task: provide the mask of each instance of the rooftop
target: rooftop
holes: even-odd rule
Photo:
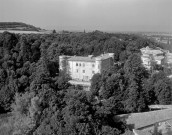
[[[168,78],[172,78],[172,75],[169,75]]]
[[[72,57],[67,60],[70,61],[80,61],[91,62],[95,62],[95,57],[90,57],[76,56],[72,56]]]
[[[172,118],[172,109],[164,109],[162,110],[154,111],[139,113],[134,113],[121,115],[118,117],[123,118],[125,118],[127,123],[127,125],[133,125],[135,129],[137,129],[152,125],[158,122],[162,122],[164,121],[171,120]]]
[[[157,55],[158,54],[163,54],[163,50],[162,52],[161,48],[154,49],[147,47],[146,48],[142,48],[140,49],[142,53],[153,54]]]
[[[103,54],[95,58],[107,59],[110,58],[109,54],[107,53],[108,54]]]
[[[134,129],[133,132],[139,135],[152,135],[150,132],[137,130]]]
[[[164,58],[164,56],[157,56],[155,57],[154,58],[154,59],[159,60],[165,59]]]
[[[172,56],[172,53],[166,53],[166,56]]]
[[[172,119],[167,121],[166,121],[172,128]]]
[[[154,55],[158,54],[162,54],[164,53],[160,50],[145,50],[144,53],[151,54],[156,54]]]
[[[101,59],[102,60],[107,59],[111,57],[113,57],[108,54],[110,53],[105,53],[107,54],[103,54],[99,56],[95,57],[92,56],[92,55],[84,57],[85,56],[73,56],[68,59],[68,61],[78,61],[91,62],[95,62],[96,58]]]
[[[149,108],[152,109],[172,109],[172,105],[149,105]]]

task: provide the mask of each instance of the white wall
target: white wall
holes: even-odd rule
[[[75,61],[68,61],[69,65],[68,63],[69,67],[68,66],[69,70],[69,73],[71,77],[73,80],[90,81],[90,80],[94,74],[99,73],[101,73],[102,70],[106,70],[110,68],[113,64],[113,60],[110,56],[109,58],[102,60],[97,61],[97,59],[95,62],[91,62]],[[78,66],[76,65],[77,63],[78,65]],[[83,72],[84,71],[86,72]]]
[[[76,79],[80,80],[89,81],[92,77],[94,75],[93,70],[95,73],[95,63],[93,62],[85,62],[73,61],[69,61],[69,69],[71,78],[75,80],[75,79],[78,80]],[[76,62],[78,65],[79,66],[76,66]],[[85,72],[85,73],[83,72],[84,70]],[[85,63],[85,67],[84,65]],[[94,68],[93,66],[94,64]]]

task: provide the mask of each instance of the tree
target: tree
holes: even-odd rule
[[[15,98],[15,102],[12,107],[14,120],[14,130],[13,134],[16,135],[24,135],[33,134],[33,129],[37,126],[37,122],[39,118],[41,108],[40,107],[40,101],[39,97],[35,96],[34,97],[34,93],[26,93],[22,95],[21,96],[17,94],[16,94]]]
[[[4,32],[3,33],[1,37],[1,41],[4,48],[5,49],[8,51],[12,49],[13,47],[14,46],[15,46],[18,41],[18,40],[15,34],[10,33],[6,31]]]
[[[64,125],[63,118],[63,114],[61,110],[64,108],[65,104],[63,98],[64,100],[64,95],[65,91],[56,91],[48,86],[47,84],[45,85],[46,84],[42,85],[42,89],[40,89],[39,95],[41,98],[41,105],[42,109],[41,114],[39,118],[38,125],[36,129],[34,130],[34,134],[42,135],[43,134],[54,134],[63,135],[64,131]]]
[[[25,62],[30,60],[31,58],[31,45],[28,43],[27,38],[26,36],[21,36],[19,43],[20,43],[20,48],[19,57],[21,57],[23,62],[25,63]]]
[[[137,75],[137,71],[138,73],[140,69],[143,68],[141,59],[139,55],[135,53],[130,56],[129,57],[127,61],[125,63],[124,68],[126,75],[130,76],[130,79],[133,75]]]
[[[134,80],[132,81],[131,82],[128,89],[128,98],[125,102],[126,108],[129,112],[140,112],[145,111],[149,108],[148,107],[146,103],[147,101],[145,99],[145,93],[139,88],[139,84],[135,81]]]
[[[115,109],[117,104],[115,104],[115,100],[111,99],[109,99],[106,103],[106,101],[101,104],[93,104],[88,99],[86,93],[83,91],[77,91],[73,90],[68,93],[66,102],[67,106],[63,110],[65,114],[64,117],[65,123],[66,134],[90,134],[94,135],[101,134],[106,134],[110,135],[113,134],[118,135],[123,132],[124,132],[125,128],[126,128],[124,123],[120,121],[113,119],[114,115],[116,114],[116,110]]]
[[[138,106],[137,102],[139,98],[138,84],[134,81],[132,82],[131,83],[128,89],[129,93],[128,94],[128,98],[126,102],[126,109],[130,112],[137,112]]]
[[[125,123],[114,119],[114,116],[126,112],[136,112],[145,111],[148,105],[155,102],[169,104],[171,100],[171,85],[165,74],[161,70],[158,74],[152,73],[150,76],[142,64],[139,53],[141,47],[155,44],[139,36],[124,34],[111,34],[98,31],[93,32],[85,33],[80,33],[66,32],[62,34],[48,34],[40,35],[31,34],[27,35],[13,34],[6,32],[0,35],[0,106],[1,110],[10,112],[10,105],[14,102],[13,108],[14,120],[10,123],[14,124],[14,129],[15,133],[26,134],[35,134],[39,135],[48,134],[56,134],[60,135],[69,134],[93,134],[91,135],[104,134],[122,134],[126,128]],[[93,76],[91,84],[91,92],[86,93],[78,88],[72,88],[68,82],[69,76],[59,71],[59,55],[80,55],[84,56],[92,54],[96,56],[113,51],[115,54],[114,60],[119,62],[113,68],[106,71],[101,74],[97,74]]]
[[[11,76],[9,77],[8,77],[7,81],[3,84],[0,90],[0,105],[3,109],[0,111],[5,112],[10,111],[10,107],[12,102],[13,102],[15,93],[18,91],[17,80],[15,79]]]
[[[147,102],[149,105],[156,104],[157,104],[158,100],[157,102],[157,97],[155,93],[155,89],[154,84],[151,79],[150,77],[149,79],[144,82],[144,90]]]
[[[97,74],[93,75],[93,76],[91,80],[91,91],[93,95],[98,95],[98,93],[101,87],[101,75],[100,74]]]
[[[55,34],[56,32],[56,30],[53,30],[52,33]]]
[[[171,81],[167,79],[162,79],[164,80],[159,80],[155,85],[155,93],[159,102],[159,104],[171,104],[172,102],[172,88]]]
[[[66,134],[89,134],[91,131],[89,122],[91,119],[91,108],[90,104],[87,99],[86,94],[84,92],[76,91],[75,90],[70,92],[67,95],[68,99],[66,101],[67,106],[63,110],[65,114],[64,115],[64,120],[66,124],[65,123]]]
[[[118,96],[119,98],[122,93],[123,92],[121,88],[122,88],[122,86],[120,82],[122,81],[121,78],[122,77],[118,74],[114,74],[110,76],[109,76],[103,84],[103,85],[100,92],[99,91],[100,96],[104,99],[108,99],[109,97],[113,96],[117,98]]]
[[[161,71],[157,73],[156,72],[152,74],[150,78],[149,79],[145,81],[144,86],[145,91],[146,95],[146,98],[148,102],[148,104],[170,104],[172,100],[171,99],[171,95],[172,97],[171,92],[172,88],[171,81],[166,75],[164,72]]]

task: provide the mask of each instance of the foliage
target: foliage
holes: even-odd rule
[[[11,126],[15,134],[33,134],[37,135],[50,134],[66,135],[89,134],[95,135],[99,134],[104,135],[119,134],[124,133],[126,129],[125,122],[117,120],[113,116],[129,112],[141,112],[146,110],[150,104],[171,104],[172,95],[171,90],[172,88],[170,79],[166,77],[167,70],[163,69],[158,73],[156,72],[149,72],[142,66],[142,62],[140,58],[140,48],[148,46],[155,47],[157,44],[146,38],[134,35],[105,33],[98,31],[87,33],[72,33],[64,31],[62,34],[52,33],[53,34],[37,35],[33,34],[27,35],[21,35],[5,32],[0,35],[0,105],[1,113],[8,112],[12,112],[13,116],[11,120]],[[59,55],[81,55],[83,56],[92,55],[96,56],[108,52],[114,53],[114,67],[100,74],[95,74],[91,81],[91,88],[90,92],[81,91],[79,87],[77,88],[72,87],[68,82],[70,78],[67,74],[59,71]],[[161,67],[156,67],[156,71],[158,69]],[[12,110],[10,110],[12,102]]]
[[[20,134],[22,135],[33,134],[33,130],[37,125],[37,121],[39,117],[41,108],[40,105],[40,101],[39,97],[35,96],[34,97],[34,93],[26,93],[21,96],[17,94],[16,94],[15,98],[15,102],[12,107],[13,111],[14,121],[14,133],[12,134]]]

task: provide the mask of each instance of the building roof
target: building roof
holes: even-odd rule
[[[158,54],[162,54],[164,53],[160,50],[145,50],[144,53],[156,55]]]
[[[166,63],[172,63],[172,58],[169,59],[169,57],[166,61],[168,62]]]
[[[159,60],[165,59],[164,58],[164,56],[157,56],[155,57],[154,58],[154,59]]]
[[[151,133],[147,131],[145,131],[135,130],[134,128],[133,132],[138,135],[153,135]]]
[[[103,54],[95,58],[101,58],[103,61],[103,59],[107,59],[110,58],[109,54]]]
[[[161,48],[154,49],[147,47],[146,48],[142,48],[140,49],[142,53],[151,54],[155,55],[159,54],[163,54],[163,50],[162,52]]]
[[[172,109],[164,109],[162,110],[154,111],[139,113],[134,113],[121,115],[118,117],[125,118],[126,120],[127,125],[133,125],[135,129],[137,129],[152,125],[158,122],[161,122],[166,121],[172,119]]]
[[[78,56],[74,56],[70,58],[69,57],[68,61],[78,61],[91,62],[95,62],[95,57],[88,57]]]
[[[151,53],[156,54],[162,54],[164,53],[160,50],[152,50]]]
[[[172,119],[167,121],[165,122],[168,123],[172,128]]]
[[[172,57],[172,53],[166,53],[166,57]]]
[[[172,105],[149,105],[149,108],[152,109],[172,109]]]
[[[172,75],[169,75],[168,78],[172,78]]]
[[[79,61],[83,62],[81,61],[86,62],[95,62],[96,59],[101,59],[102,60],[110,58],[111,56],[107,53],[108,54],[103,54],[99,56],[96,57],[90,56],[85,57],[81,56],[73,56],[68,59],[68,61]]]

